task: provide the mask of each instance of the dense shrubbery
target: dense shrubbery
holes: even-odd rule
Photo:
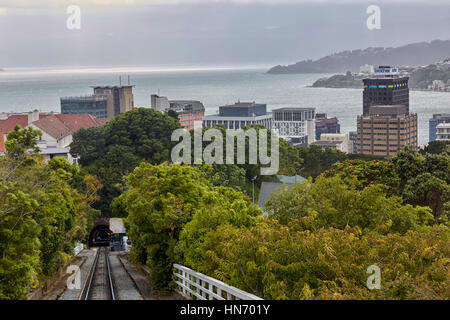
[[[348,183],[354,178],[359,189],[372,184],[382,184],[386,186],[388,194],[401,197],[405,203],[430,207],[437,222],[448,222],[450,211],[450,149],[443,149],[443,153],[433,154],[426,153],[422,154],[414,151],[409,148],[405,148],[397,153],[396,155],[387,161],[380,162],[350,161],[335,164],[332,169],[324,174],[325,177],[338,176]]]
[[[53,272],[72,255],[75,242],[85,240],[88,218],[97,213],[88,205],[97,199],[95,193],[101,187],[92,176],[80,177],[79,168],[71,165],[65,159],[57,158],[50,160],[48,164],[43,163],[39,156],[28,155],[27,150],[37,151],[36,146],[36,139],[40,133],[29,128],[22,130],[18,127],[8,135],[6,156],[0,158],[0,299],[24,299],[31,288],[38,285],[40,279]],[[85,180],[84,193],[75,189],[69,185],[77,179]]]
[[[223,223],[246,226],[253,225],[255,215],[260,214],[260,210],[251,205],[250,201],[241,193],[229,188],[214,186],[204,178],[203,172],[196,168],[189,166],[161,164],[157,166],[142,162],[127,179],[128,190],[113,202],[122,204],[119,206],[128,213],[129,234],[133,242],[131,255],[134,260],[148,264],[152,271],[152,283],[155,290],[167,289],[172,279],[172,265],[176,260],[181,263],[185,260],[194,263],[197,259],[199,254],[198,249],[205,234],[213,230],[219,225]],[[179,243],[180,233],[182,241]]]
[[[208,233],[202,248],[204,253],[197,270],[219,278],[229,284],[267,299],[448,299],[449,275],[449,229],[444,226],[438,226],[420,231],[408,231],[405,235],[391,234],[382,237],[376,230],[363,235],[358,227],[347,227],[343,229],[323,228],[313,231],[299,231],[296,220],[291,221],[286,227],[273,220],[263,220],[255,226],[248,228],[239,228],[226,225],[222,226],[215,232]],[[370,265],[378,265],[381,270],[381,290],[369,290],[366,286],[367,277],[366,270]],[[391,228],[388,224],[378,226],[384,229]]]

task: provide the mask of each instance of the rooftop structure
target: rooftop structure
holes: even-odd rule
[[[210,127],[216,125],[224,125],[227,130],[236,130],[241,129],[246,126],[255,125],[260,125],[270,129],[272,128],[272,115],[268,113],[266,104],[246,103],[239,102],[235,104],[219,107],[219,115],[210,115],[203,117],[203,127]]]
[[[397,68],[392,68],[388,66],[381,66],[375,69],[373,74],[369,77],[364,79],[363,104],[363,116],[369,115],[369,107],[377,105],[404,105],[406,108],[406,114],[409,114],[409,93],[408,82],[409,78],[400,76]]]

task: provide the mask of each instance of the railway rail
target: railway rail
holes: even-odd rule
[[[109,255],[109,249],[105,247],[99,247],[97,250],[94,262],[93,263],[78,300],[116,300],[116,296],[110,264]]]

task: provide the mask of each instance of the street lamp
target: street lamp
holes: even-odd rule
[[[253,205],[255,204],[255,200],[254,187],[254,183],[257,178],[257,176],[255,176],[252,180],[252,193]]]

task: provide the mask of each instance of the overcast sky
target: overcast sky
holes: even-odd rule
[[[344,0],[142,0],[0,0],[0,67],[79,66],[113,66],[134,65],[157,66],[229,66],[286,64],[309,58],[315,59],[333,52],[376,46],[396,46],[414,42],[450,39],[450,0],[392,0],[388,1]],[[66,26],[66,9],[71,3],[81,7],[81,30],[68,30]],[[366,26],[366,9],[371,3],[381,7],[381,30],[368,30]]]

